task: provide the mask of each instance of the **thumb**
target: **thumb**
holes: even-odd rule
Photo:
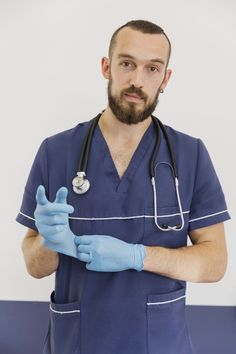
[[[54,202],[56,203],[65,204],[67,203],[67,199],[68,191],[66,187],[62,187],[59,189],[58,190],[56,194],[56,197]]]
[[[47,204],[48,202],[48,200],[45,194],[45,189],[43,185],[39,185],[36,192],[36,200],[38,204],[43,205]]]

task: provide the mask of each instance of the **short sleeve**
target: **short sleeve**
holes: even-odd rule
[[[198,143],[198,158],[197,162],[193,195],[190,209],[189,226],[189,231],[199,228],[208,226],[228,220],[230,216],[228,212],[226,203],[223,191],[216,173],[212,162],[208,152],[203,142],[199,138]]]
[[[28,177],[23,196],[22,204],[19,212],[16,218],[16,221],[22,224],[27,227],[37,230],[35,224],[34,213],[36,206],[36,201],[35,199],[36,191],[39,185],[44,185],[46,192],[48,191],[48,177],[47,154],[47,139],[45,139],[40,146],[33,163]]]

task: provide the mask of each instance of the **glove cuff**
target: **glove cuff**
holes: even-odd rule
[[[134,259],[134,264],[133,269],[137,270],[138,271],[142,271],[144,266],[143,262],[146,255],[147,254],[145,246],[141,244],[135,244],[133,245]]]
[[[53,242],[45,238],[42,239],[42,242],[44,246],[50,249],[55,252],[62,253],[66,255],[71,256],[77,258],[77,247],[74,241],[75,239],[75,235],[70,231],[72,230],[67,230],[65,238],[58,242]],[[67,242],[64,240],[67,239]]]

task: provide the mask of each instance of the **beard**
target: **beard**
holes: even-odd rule
[[[122,90],[119,95],[116,96],[112,94],[111,90],[112,86],[112,79],[110,79],[108,83],[108,98],[109,106],[111,110],[115,116],[119,121],[128,125],[137,124],[147,119],[154,111],[158,103],[159,89],[154,99],[151,103],[147,104],[147,97],[142,90],[133,86],[125,90]],[[122,103],[122,100],[125,100],[124,96],[128,93],[129,94],[135,94],[142,98],[144,103],[144,110],[137,109],[137,104],[134,102],[128,102]]]

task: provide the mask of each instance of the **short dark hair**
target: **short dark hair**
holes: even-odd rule
[[[111,58],[113,53],[116,42],[116,38],[121,29],[128,27],[135,30],[139,31],[143,33],[152,34],[163,34],[166,38],[169,44],[169,50],[166,68],[168,65],[171,53],[171,45],[170,41],[168,37],[165,33],[163,29],[159,26],[149,21],[143,20],[131,20],[117,29],[113,34],[110,41],[109,50],[109,57]]]

